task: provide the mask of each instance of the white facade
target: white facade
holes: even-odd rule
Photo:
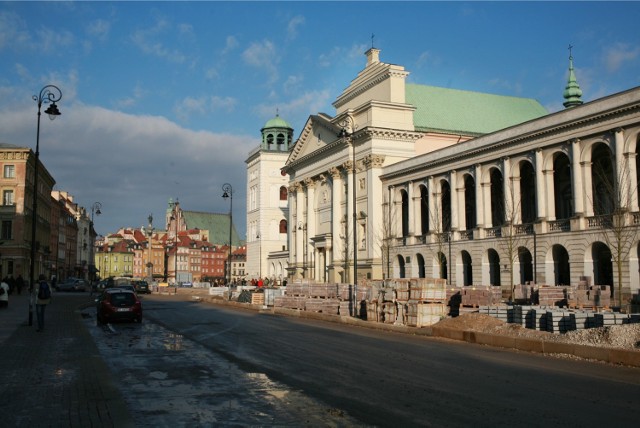
[[[293,129],[283,120],[277,116],[262,127],[262,142],[260,147],[252,151],[246,161],[247,167],[247,257],[246,272],[247,278],[271,278],[279,279],[286,276],[287,257],[269,257],[269,254],[286,252],[288,248],[287,244],[288,222],[288,177],[280,171],[289,155],[289,150],[292,140]]]

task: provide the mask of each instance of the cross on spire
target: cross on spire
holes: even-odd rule
[[[374,38],[375,36],[372,32],[371,39],[371,47],[374,48]]]

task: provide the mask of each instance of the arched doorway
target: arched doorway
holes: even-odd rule
[[[451,221],[452,217],[451,208],[451,190],[450,186],[448,182],[443,180],[441,187],[442,192],[441,195],[441,210],[442,214],[441,223],[442,232],[447,232],[451,230]]]
[[[531,163],[527,162],[522,162],[520,166],[520,180],[521,214],[521,220],[522,224],[526,224],[534,222],[536,217],[536,189],[535,172]]]
[[[425,262],[424,258],[421,254],[417,254],[416,256],[416,260],[418,268],[418,277],[421,278],[425,278]]]
[[[501,286],[500,273],[500,258],[497,252],[493,249],[489,249],[488,251],[489,277],[490,281],[490,285],[495,286]]]
[[[402,255],[398,255],[397,257],[398,267],[398,277],[401,278],[405,278],[405,263],[404,258]]]
[[[437,255],[438,262],[439,268],[439,278],[446,279],[448,279],[447,272],[448,274],[448,262],[446,257],[443,252],[439,252]]]
[[[613,213],[614,209],[614,195],[616,191],[616,182],[614,178],[614,174],[611,151],[605,144],[601,143],[593,147],[592,155],[593,211],[595,215],[605,215]]]
[[[401,192],[402,214],[402,237],[405,238],[409,235],[409,208],[408,195],[406,191],[402,190]]]
[[[612,261],[612,254],[608,246],[601,242],[595,242],[592,247],[592,254],[594,274],[594,285],[610,285],[611,298],[614,294],[613,264]]]
[[[476,202],[475,181],[471,175],[466,175],[464,181],[465,215],[465,229],[470,230],[476,227],[477,223],[476,216]]]
[[[492,168],[490,176],[491,208],[491,214],[492,226],[495,227],[502,226],[505,221],[504,189],[503,178],[502,173],[496,168]]]
[[[561,285],[570,285],[570,268],[569,255],[566,249],[561,245],[557,244],[552,247],[552,253],[554,272],[554,281],[556,286]]]
[[[426,235],[429,231],[429,201],[428,190],[424,185],[420,185],[420,211],[421,231],[422,235]]]
[[[572,191],[571,172],[569,159],[564,153],[560,153],[555,156],[553,167],[554,198],[555,208],[555,216],[557,220],[561,220],[568,219],[573,216],[573,207],[572,202],[573,200]]]
[[[531,252],[525,247],[518,247],[518,257],[520,268],[520,284],[525,284],[533,281],[533,260]]]
[[[473,284],[472,265],[472,260],[470,255],[468,251],[463,250],[461,253],[462,265],[463,286],[469,286]]]

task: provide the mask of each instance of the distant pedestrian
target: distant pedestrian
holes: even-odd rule
[[[20,295],[25,285],[24,279],[23,278],[21,274],[16,278],[16,283],[17,291],[18,295]]]
[[[0,284],[0,308],[6,308],[8,307],[9,285],[3,280]]]
[[[41,274],[38,280],[38,286],[36,307],[36,311],[38,327],[36,331],[41,332],[44,328],[44,318],[46,306],[50,303],[51,297],[51,290],[49,285],[46,281],[45,276]]]

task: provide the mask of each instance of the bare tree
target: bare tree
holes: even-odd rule
[[[447,258],[444,256],[446,248],[450,245],[451,236],[450,219],[450,212],[445,213],[443,210],[442,197],[442,193],[432,193],[431,195],[434,199],[431,205],[434,208],[429,210],[430,229],[431,235],[431,241],[433,245],[429,245],[428,247],[438,263],[439,275],[441,277],[447,273],[443,271],[443,266]],[[450,284],[451,278],[446,277]],[[452,260],[448,260],[449,265]]]
[[[507,187],[507,191],[508,199],[503,197],[501,201],[496,202],[504,207],[505,221],[501,228],[501,235],[498,239],[498,245],[502,253],[506,255],[509,271],[510,297],[510,301],[514,300],[515,289],[514,272],[514,266],[520,254],[520,248],[528,246],[529,238],[529,234],[533,232],[532,228],[532,224],[525,225],[516,223],[520,217],[521,200],[516,200],[515,190],[511,179]]]
[[[612,261],[616,269],[618,289],[618,305],[622,308],[622,292],[623,266],[628,260],[630,252],[638,238],[639,234],[639,225],[633,221],[632,210],[632,203],[638,192],[637,184],[631,182],[630,177],[629,159],[625,158],[622,164],[609,175],[602,168],[594,168],[597,180],[594,180],[593,190],[596,200],[591,201],[594,205],[594,211],[597,215],[595,221],[601,228],[601,236],[611,250]]]
[[[395,238],[393,225],[395,225],[395,211],[391,209],[391,205],[390,201],[386,201],[383,205],[382,210],[382,223],[379,230],[371,230],[373,242],[380,249],[381,255],[381,261],[386,279],[390,279],[390,267],[391,263],[390,256],[390,250],[393,246],[393,242]]]

